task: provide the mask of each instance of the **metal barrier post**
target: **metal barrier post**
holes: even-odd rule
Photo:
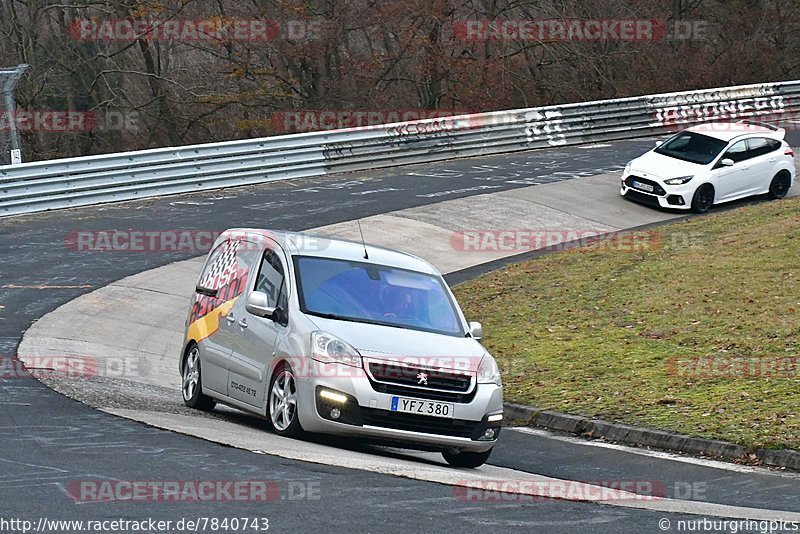
[[[0,79],[5,78],[2,91],[5,103],[5,110],[9,127],[10,147],[10,161],[12,165],[19,164],[22,160],[19,136],[16,125],[14,90],[20,78],[29,67],[27,64],[20,64],[16,68],[10,69],[0,69]]]

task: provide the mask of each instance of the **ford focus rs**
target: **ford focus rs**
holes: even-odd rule
[[[783,198],[792,186],[795,174],[794,152],[784,140],[785,130],[763,123],[741,121],[734,123],[715,123],[698,125],[678,133],[645,154],[627,163],[621,178],[621,195],[627,199],[665,208],[690,209],[699,213],[707,211],[712,205],[731,201],[754,195],[768,194],[773,198]]]
[[[223,232],[209,253],[192,298],[179,366],[184,404],[197,409],[211,410],[218,401],[265,417],[279,436],[298,437],[305,431],[365,437],[408,447],[438,450],[451,465],[475,468],[486,461],[499,435],[503,409],[500,373],[494,358],[478,343],[483,331],[479,323],[468,323],[439,272],[429,263],[411,255],[363,244],[267,230],[240,229]]]

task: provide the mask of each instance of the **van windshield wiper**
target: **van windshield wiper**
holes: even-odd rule
[[[391,323],[363,318],[344,316],[332,313],[312,311],[307,311],[308,314],[322,318],[367,324],[400,328],[407,328],[407,325]]]
[[[455,332],[441,331],[433,329],[421,327],[409,324],[397,323],[354,317],[344,316],[332,313],[315,311],[303,309],[303,313],[322,318],[373,325],[410,330],[439,334],[457,337],[461,336],[460,331]]]
[[[356,322],[360,322],[360,320],[352,317],[344,316],[332,313],[324,312],[310,311],[306,312],[311,315],[323,318],[337,320]]]

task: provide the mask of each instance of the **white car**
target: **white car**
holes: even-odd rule
[[[682,131],[627,164],[621,178],[621,195],[627,199],[665,208],[690,209],[698,213],[706,212],[712,205],[731,201],[753,195],[768,194],[773,198],[784,198],[793,184],[795,174],[794,151],[784,140],[785,130],[768,124],[751,121],[740,121],[732,123],[713,123],[698,125]]]

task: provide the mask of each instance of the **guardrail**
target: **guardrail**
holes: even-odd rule
[[[458,116],[366,127],[278,136],[266,138],[44,161],[0,167],[0,217],[56,209],[261,183],[276,180],[315,176],[331,173],[436,161],[455,158],[656,135],[678,130],[688,124],[713,120],[779,116],[800,110],[800,80],[665,94]]]

